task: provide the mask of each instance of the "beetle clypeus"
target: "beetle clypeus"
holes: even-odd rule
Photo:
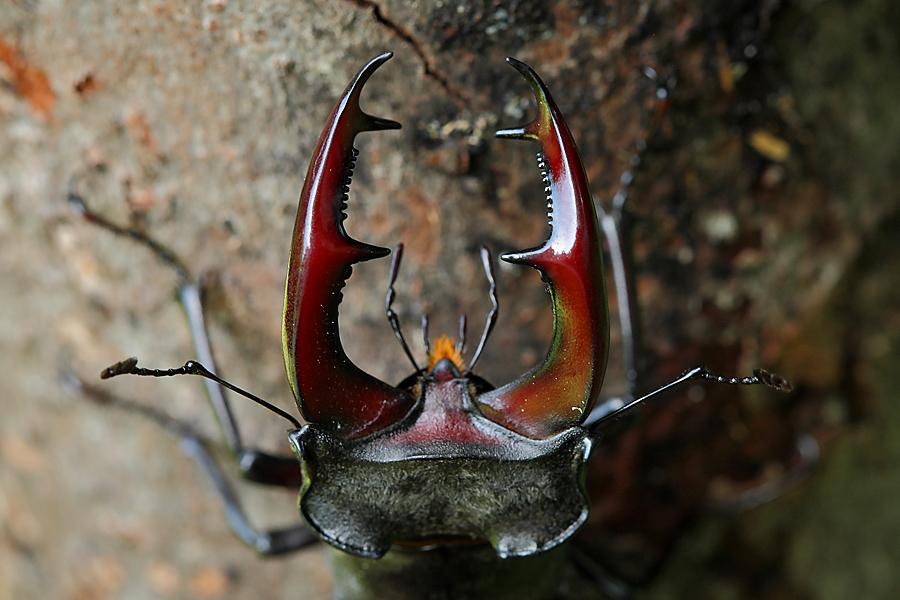
[[[606,424],[644,400],[692,379],[788,388],[786,381],[760,371],[745,379],[723,379],[698,366],[665,387],[637,399],[632,392],[615,405],[596,406],[607,360],[609,325],[600,232],[609,240],[618,294],[628,292],[617,234],[624,196],[617,197],[613,211],[598,218],[573,138],[542,80],[524,63],[508,59],[529,83],[538,103],[538,117],[525,127],[496,132],[499,138],[537,140],[551,227],[550,237],[540,248],[504,255],[504,260],[539,269],[551,297],[555,324],[550,348],[541,363],[511,383],[495,388],[472,372],[497,315],[491,256],[481,249],[494,305],[470,364],[464,365],[459,344],[442,337],[429,350],[428,365],[420,369],[406,344],[391,306],[402,247],[395,252],[386,306],[388,318],[416,372],[393,387],[355,367],[343,351],[337,326],[341,291],[353,264],[387,255],[390,251],[348,237],[342,223],[356,153],[352,142],[360,132],[400,128],[400,124],[366,114],[358,107],[361,90],[374,71],[392,56],[388,52],[370,61],[348,86],[326,124],[307,173],[295,225],[284,302],[283,348],[288,379],[305,426],[287,413],[223,381],[200,363],[213,366],[197,285],[174,254],[141,233],[117,226],[89,210],[77,195],[69,195],[74,206],[87,220],[146,245],[180,274],[179,295],[188,316],[199,362],[168,370],[142,369],[133,357],[104,370],[102,378],[125,374],[158,376],[202,374],[210,400],[244,477],[260,483],[300,489],[299,508],[307,525],[259,533],[248,522],[221,473],[192,428],[148,407],[137,406],[85,385],[91,397],[141,411],[181,437],[185,447],[221,494],[229,523],[238,536],[264,555],[288,552],[322,539],[334,548],[335,598],[547,599],[564,594],[570,538],[587,517],[589,502],[584,486],[584,467]],[[296,458],[273,455],[244,447],[224,390],[239,392],[292,422],[288,436]],[[627,343],[630,328],[620,316]]]

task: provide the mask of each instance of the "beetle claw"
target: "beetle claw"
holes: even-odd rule
[[[350,237],[343,228],[348,190],[357,153],[352,143],[360,132],[399,129],[400,123],[364,113],[359,106],[359,97],[363,87],[375,70],[391,58],[392,53],[384,53],[365,65],[347,88],[335,107],[323,131],[306,177],[295,224],[285,295],[283,338],[285,362],[289,381],[301,413],[308,421],[322,425],[340,438],[356,438],[366,436],[398,421],[410,411],[414,398],[362,371],[348,359],[341,345],[338,324],[338,308],[342,295],[341,290],[355,263],[386,256],[391,250],[361,242]]]
[[[536,438],[546,438],[582,421],[596,400],[605,372],[609,331],[606,293],[598,223],[586,176],[571,133],[545,85],[531,68],[511,57],[507,61],[523,75],[531,87],[538,104],[538,116],[524,127],[497,131],[497,137],[538,141],[541,145],[538,163],[541,169],[548,201],[551,234],[544,244],[534,249],[506,254],[501,257],[504,261],[530,266],[540,271],[552,297],[554,317],[554,331],[550,349],[544,360],[532,370],[509,384],[480,396],[477,400],[488,418],[524,435]]]
[[[371,60],[348,86],[325,127],[307,175],[298,211],[286,288],[283,339],[288,378],[302,414],[311,422],[321,424],[343,439],[364,437],[399,421],[409,412],[415,400],[406,393],[362,372],[347,357],[342,348],[337,323],[341,290],[353,264],[388,254],[389,250],[351,239],[342,228],[347,195],[356,155],[353,142],[359,132],[399,128],[396,122],[368,115],[359,108],[360,91],[373,72],[392,56],[389,52]],[[503,260],[537,268],[547,283],[553,301],[554,331],[551,349],[541,364],[515,381],[476,399],[488,419],[531,438],[546,438],[582,421],[596,400],[605,371],[608,342],[608,320],[599,228],[586,176],[571,134],[542,80],[526,65],[514,59],[507,59],[530,84],[538,104],[538,117],[523,127],[498,131],[499,137],[534,140],[542,144],[539,159],[548,200],[551,235],[539,248],[503,255]]]

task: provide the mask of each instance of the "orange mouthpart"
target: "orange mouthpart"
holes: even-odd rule
[[[434,341],[432,348],[428,355],[428,364],[425,372],[430,372],[439,361],[445,358],[449,359],[457,368],[461,372],[465,372],[465,366],[460,352],[457,348],[455,340],[447,335],[442,335]]]

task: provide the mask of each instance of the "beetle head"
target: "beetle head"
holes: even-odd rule
[[[307,426],[291,433],[291,441],[304,469],[300,506],[305,518],[327,542],[354,554],[378,558],[394,543],[427,545],[442,540],[491,541],[500,556],[523,556],[547,550],[567,539],[587,517],[588,500],[583,487],[583,465],[591,449],[592,437],[580,426],[597,398],[605,369],[608,340],[608,320],[598,224],[584,171],[569,129],[541,79],[525,64],[509,59],[533,89],[539,108],[537,119],[523,128],[499,131],[498,137],[536,140],[541,145],[540,160],[552,229],[549,239],[537,249],[504,255],[502,259],[540,270],[553,302],[554,332],[550,349],[540,364],[514,381],[495,389],[448,356],[438,356],[430,366],[394,387],[362,371],[348,359],[339,341],[338,314],[341,292],[353,264],[386,255],[390,251],[349,238],[342,224],[356,151],[352,144],[358,132],[398,128],[397,123],[368,115],[359,108],[360,91],[373,72],[392,56],[388,53],[371,60],[348,86],[326,124],[305,180],[295,226],[285,297],[283,340],[288,379]]]

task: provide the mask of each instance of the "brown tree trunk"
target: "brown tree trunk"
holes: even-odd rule
[[[133,354],[149,367],[175,367],[192,357],[187,330],[172,295],[175,277],[142,248],[84,223],[71,212],[65,198],[73,190],[111,220],[136,226],[176,251],[204,284],[219,367],[231,381],[293,410],[280,355],[280,314],[289,241],[299,191],[322,124],[350,77],[372,56],[389,49],[397,54],[369,83],[362,102],[370,113],[399,120],[404,129],[363,138],[346,224],[353,237],[383,246],[407,244],[395,307],[419,354],[418,317],[430,313],[432,334],[453,333],[462,312],[476,333],[490,306],[476,248],[485,243],[497,253],[537,245],[546,229],[540,179],[530,146],[492,139],[494,129],[523,124],[534,111],[527,87],[503,59],[509,54],[531,65],[549,85],[575,136],[598,204],[607,206],[641,139],[650,138],[629,199],[643,334],[643,388],[651,389],[699,362],[730,376],[761,365],[795,381],[792,397],[711,388],[647,409],[647,417],[604,450],[592,476],[594,511],[579,543],[621,577],[641,581],[663,566],[646,597],[843,598],[842,589],[870,599],[897,597],[897,469],[900,447],[886,434],[900,423],[891,367],[900,364],[898,253],[898,7],[890,0],[841,3],[806,0],[691,1],[483,0],[393,0],[60,2],[20,0],[0,6],[0,598],[326,598],[331,586],[323,553],[313,548],[293,558],[264,561],[230,535],[214,496],[168,435],[133,415],[101,409],[64,390],[59,373],[72,372],[92,382],[103,367]],[[547,350],[550,307],[537,273],[500,267],[501,319],[478,367],[487,380],[502,384],[528,369]],[[355,269],[340,310],[344,345],[355,362],[387,381],[399,381],[410,369],[382,314],[388,264],[382,261]],[[691,546],[664,560],[689,523],[794,464],[794,439],[808,432],[820,442],[827,458],[803,487],[752,513],[702,521]],[[195,423],[213,438],[218,435],[197,381],[119,379],[107,388]],[[246,508],[261,526],[298,520],[294,496],[242,486]],[[237,402],[245,438],[273,451],[286,449],[282,423],[259,408]],[[607,384],[610,395],[622,392],[621,356],[614,344]]]

